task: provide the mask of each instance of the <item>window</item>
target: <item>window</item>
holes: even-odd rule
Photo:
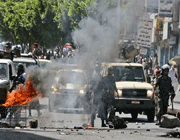
[[[145,79],[144,72],[142,67],[128,66],[114,66],[113,69],[113,73],[115,77],[115,80],[118,81],[145,81]]]
[[[6,72],[8,72],[7,68],[7,64],[3,63],[0,63],[0,79],[8,79],[8,73]]]

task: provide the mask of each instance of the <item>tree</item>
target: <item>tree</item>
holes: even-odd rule
[[[16,44],[19,43],[23,43],[25,44],[30,43],[35,41],[42,45],[48,46],[53,43],[58,43],[60,32],[57,27],[57,23],[53,19],[55,14],[52,12],[52,8],[48,0],[18,0],[8,0],[6,1],[0,2],[0,23],[1,23],[0,27],[0,31],[4,39],[9,40]],[[52,40],[51,42],[49,41]]]
[[[71,41],[71,31],[79,27],[78,24],[80,20],[89,15],[89,5],[96,5],[97,0],[0,0],[0,32],[4,39],[12,41],[15,44],[21,43],[22,44],[30,44],[35,41],[39,43],[40,45],[45,47],[54,46],[60,43],[60,42],[64,42]]]

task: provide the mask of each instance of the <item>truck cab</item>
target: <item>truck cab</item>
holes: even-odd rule
[[[0,104],[4,104],[6,101],[7,94],[10,88],[11,88],[13,84],[13,80],[16,75],[15,67],[14,66],[13,62],[9,59],[0,59]],[[6,117],[6,108],[2,106],[0,106],[0,110],[1,118]]]

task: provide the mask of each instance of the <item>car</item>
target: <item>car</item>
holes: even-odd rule
[[[21,63],[27,68],[30,66],[38,65],[38,66],[43,68],[48,64],[52,62],[51,60],[43,59],[38,59],[33,57],[32,54],[21,54],[21,57],[19,57],[13,58],[13,61],[16,67],[19,63]]]
[[[153,91],[153,86],[149,83],[147,81],[144,70],[142,64],[132,63],[102,63],[101,70],[102,77],[103,76],[107,75],[107,68],[110,66],[114,67],[113,68],[113,73],[115,77],[116,85],[116,86],[118,90],[118,96],[116,92],[115,95],[115,101],[114,103],[115,111],[120,113],[124,112],[125,113],[131,113],[132,119],[137,119],[139,112],[140,114],[144,113],[146,114],[149,122],[153,122],[154,121],[155,111],[155,106],[153,102],[152,103],[151,98]]]
[[[0,59],[0,104],[4,104],[6,101],[8,91],[12,88],[15,76],[16,76],[16,73],[15,68],[13,62],[9,59]],[[1,118],[5,118],[7,113],[7,108],[3,107],[5,106],[0,106],[0,110]]]
[[[30,66],[33,66],[39,64],[38,61],[30,57],[15,57],[17,58],[13,58],[13,62],[16,68],[18,64],[21,63],[27,68]]]
[[[51,60],[43,59],[38,59],[40,67],[44,68],[45,67],[52,62]]]
[[[54,111],[53,110],[57,111],[61,108],[74,108],[78,109],[79,108],[83,108],[85,104],[84,99],[85,101],[86,89],[86,88],[88,84],[88,79],[84,70],[80,69],[60,69],[56,74],[53,85],[52,86],[52,91],[49,98],[49,107],[50,111]]]

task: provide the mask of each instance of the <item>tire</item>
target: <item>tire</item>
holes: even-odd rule
[[[147,116],[148,122],[154,122],[155,112],[155,108],[151,109],[146,112]]]
[[[131,116],[133,120],[136,120],[138,116],[138,112],[131,112]]]

